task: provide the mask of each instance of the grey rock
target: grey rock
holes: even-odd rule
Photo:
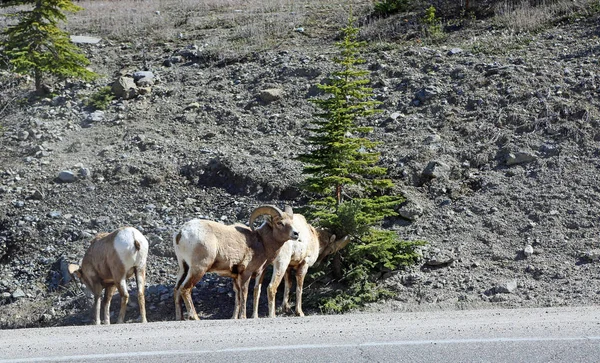
[[[99,217],[98,217],[93,221],[95,225],[99,226],[101,225],[105,225],[109,223],[110,222],[110,218],[107,216],[101,216]]]
[[[440,178],[448,176],[450,170],[450,166],[443,162],[434,160],[435,161],[430,161],[424,170],[423,173],[424,176],[432,178]]]
[[[581,258],[591,262],[595,262],[600,261],[600,249],[595,249],[587,251],[581,255]]]
[[[408,286],[418,283],[422,280],[422,276],[418,274],[412,273],[413,274],[409,274],[401,276],[401,283]]]
[[[283,97],[284,93],[283,89],[275,88],[270,88],[272,89],[267,89],[260,91],[259,96],[258,96],[260,100],[266,103],[268,103],[276,101]]]
[[[403,116],[404,115],[400,112],[392,112],[394,113],[390,114],[389,119],[393,121],[396,121],[398,118]]]
[[[136,82],[140,81],[140,80],[145,78],[152,81],[155,79],[154,73],[150,71],[138,71],[133,73],[133,77]]]
[[[523,251],[523,252],[526,257],[530,257],[533,253],[533,247],[530,245],[526,245]]]
[[[123,77],[118,78],[112,85],[112,90],[116,97],[124,99],[124,100],[131,99],[137,96],[138,92],[137,87],[133,78],[129,77]]]
[[[105,116],[105,112],[101,110],[97,110],[89,114],[87,120],[91,122],[99,122],[104,120]]]
[[[430,257],[426,259],[425,264],[426,266],[435,267],[444,267],[449,266],[453,264],[455,260],[455,258],[451,253],[447,252],[440,252],[434,254]]]
[[[186,110],[195,110],[200,108],[200,104],[197,102],[193,102],[189,104],[183,109]]]
[[[142,78],[137,81],[136,80],[136,85],[141,88],[145,88],[150,87],[154,85],[154,80],[151,78],[150,78],[144,77],[146,78]]]
[[[420,90],[415,94],[415,98],[420,102],[424,102],[433,98],[441,93],[441,91],[438,87],[431,85]]]
[[[21,288],[17,288],[12,294],[12,298],[17,299],[23,298],[27,296]]]
[[[24,141],[28,139],[29,135],[30,135],[28,131],[24,130],[22,130],[17,133],[17,138],[20,140]]]
[[[453,48],[449,50],[447,54],[450,55],[455,55],[463,52],[464,51],[460,48]]]
[[[44,193],[37,189],[33,191],[30,197],[30,199],[35,200],[44,200],[45,196]]]
[[[48,217],[55,219],[57,219],[61,217],[62,215],[63,214],[59,211],[54,210],[56,211],[51,211],[48,213]]]
[[[77,179],[74,173],[75,172],[73,172],[69,170],[64,170],[59,173],[58,178],[61,182],[68,183],[75,182]]]
[[[98,44],[102,39],[103,38],[88,36],[70,35],[70,39],[72,43],[79,44]]]
[[[506,165],[510,166],[515,165],[526,163],[533,161],[535,161],[537,158],[534,154],[526,152],[516,152],[514,153],[509,153],[507,156],[506,161]]]
[[[425,143],[429,144],[436,143],[440,141],[441,141],[441,136],[440,136],[437,134],[433,134],[428,136],[425,138]]]
[[[405,204],[401,206],[398,212],[400,216],[407,219],[411,221],[415,221],[416,220],[423,215],[423,208],[417,203],[413,201],[410,201]]]
[[[499,293],[513,293],[517,288],[517,281],[513,279],[514,280],[510,280],[498,285],[494,288],[494,293],[498,294]]]
[[[90,169],[86,167],[80,167],[78,173],[79,177],[80,177],[83,179],[87,179],[91,177],[92,175],[92,173]]]

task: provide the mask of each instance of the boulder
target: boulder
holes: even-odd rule
[[[131,99],[137,96],[138,93],[137,86],[133,78],[129,77],[122,76],[115,81],[112,86],[112,90],[117,98],[127,99]]]

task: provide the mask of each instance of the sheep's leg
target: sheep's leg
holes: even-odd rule
[[[285,274],[287,267],[282,268],[279,266],[273,265],[273,273],[271,281],[267,288],[268,296],[269,318],[273,318],[277,315],[275,313],[276,293],[279,285],[281,281]]]
[[[290,301],[291,279],[291,269],[289,268],[286,272],[284,278],[284,292],[282,304],[282,310],[287,313],[291,310]]]
[[[296,314],[301,317],[305,316],[302,310],[302,302],[303,282],[308,270],[308,265],[305,263],[297,267],[296,272]]]
[[[254,297],[253,304],[253,318],[258,318],[258,312],[261,289],[265,273],[264,274],[264,270],[261,273],[255,277],[255,283],[253,297]]]
[[[173,292],[174,296],[175,312],[175,318],[178,322],[178,320],[182,320],[182,316],[181,299],[181,293],[179,289],[180,288],[175,287]]]
[[[190,271],[181,286],[181,293],[188,312],[188,319],[199,320],[193,301],[192,296],[192,290],[195,286],[202,278],[207,270],[205,269],[197,269],[193,271]]]
[[[143,323],[147,323],[145,303],[145,289],[146,271],[146,267],[140,268],[136,267],[136,283],[138,291],[138,303],[140,312],[141,322]]]
[[[240,283],[239,281],[240,277],[239,275],[233,278],[233,286],[235,298],[234,310],[233,314],[232,319],[238,319],[239,315],[240,307],[240,302],[239,300],[241,296],[240,293]]]
[[[122,279],[117,286],[118,291],[119,291],[121,303],[119,315],[117,320],[117,324],[123,323],[125,317],[127,304],[129,299],[129,294],[127,289],[126,280]]]
[[[99,284],[95,284],[92,286],[90,286],[90,290],[91,290],[94,296],[94,324],[96,325],[100,325],[101,323],[100,313],[101,309],[101,303],[103,287]]]
[[[111,285],[105,288],[104,298],[102,302],[104,318],[103,324],[110,325],[110,309],[111,301],[116,289],[116,285]]]
[[[181,289],[183,285],[184,279],[188,274],[189,270],[189,267],[185,261],[178,260],[179,264],[179,269],[178,273],[177,282],[174,288],[173,294],[174,298],[175,310],[176,320],[183,320],[182,314],[181,303]]]
[[[246,319],[247,317],[247,302],[248,292],[251,275],[251,274],[248,275],[244,273],[245,274],[239,275],[241,276],[240,283],[241,289],[240,294],[241,296],[239,304],[240,305],[240,314],[239,318],[242,319]]]
[[[188,287],[190,288],[186,288],[182,289],[181,294],[183,298],[184,303],[188,312],[188,319],[197,320],[199,320],[199,318],[195,309],[195,308],[192,297],[192,288],[194,287]]]
[[[100,325],[101,323],[100,314],[101,296],[99,293],[98,295],[94,294],[94,305],[95,323],[96,325]]]

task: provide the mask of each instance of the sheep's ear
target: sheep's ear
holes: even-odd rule
[[[329,243],[332,244],[336,241],[336,235],[334,234],[332,234],[329,240]]]
[[[289,205],[285,205],[284,211],[291,216],[293,216],[293,211],[291,206]]]
[[[274,218],[271,216],[265,216],[265,220],[272,228],[274,224]]]
[[[81,278],[80,266],[76,264],[69,264],[68,266],[68,270],[70,274],[77,277],[77,278]]]
[[[345,237],[341,239],[334,244],[334,252],[338,252],[339,251],[348,245],[350,241],[350,237],[349,236],[345,236]]]

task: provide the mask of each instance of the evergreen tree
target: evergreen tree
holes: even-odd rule
[[[317,86],[325,93],[325,97],[312,100],[321,111],[317,113],[310,129],[312,133],[307,142],[314,147],[308,152],[297,157],[304,162],[304,173],[309,175],[305,181],[304,187],[314,198],[309,204],[308,215],[339,236],[351,235],[352,243],[343,251],[346,255],[346,277],[356,281],[366,279],[370,273],[387,269],[393,269],[403,264],[413,263],[417,256],[413,249],[415,242],[401,242],[396,232],[383,230],[380,226],[384,218],[397,215],[394,210],[405,198],[393,194],[393,182],[385,177],[387,169],[377,165],[381,155],[374,149],[380,144],[365,137],[372,131],[372,127],[360,125],[364,120],[378,112],[376,108],[380,103],[374,100],[367,71],[358,67],[365,61],[359,57],[360,49],[367,44],[357,40],[358,28],[354,27],[351,16],[348,25],[343,29],[343,39],[336,44],[340,52],[333,60],[338,69],[332,73],[329,82]],[[339,255],[334,262],[334,274],[341,275]]]
[[[4,55],[16,73],[32,75],[35,81],[36,90],[40,91],[44,74],[52,74],[62,78],[72,77],[86,80],[90,80],[96,77],[95,73],[84,68],[90,63],[79,48],[70,41],[69,34],[59,28],[59,22],[66,22],[65,12],[75,12],[83,9],[73,4],[71,0],[9,0],[1,2],[0,7],[4,8],[18,6],[28,6],[27,10],[19,10],[6,16],[18,19],[16,24],[9,26],[2,32],[3,38],[0,42],[0,47],[4,48]]]

